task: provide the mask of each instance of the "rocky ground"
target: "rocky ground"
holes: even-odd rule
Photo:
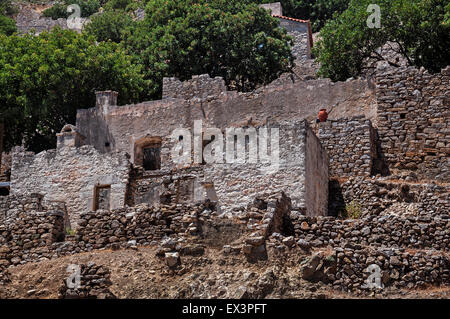
[[[0,286],[0,298],[58,298],[61,287],[68,276],[67,269],[69,264],[95,264],[109,270],[111,284],[109,288],[112,295],[121,298],[320,298],[324,299],[347,298],[450,298],[450,287],[431,287],[419,290],[388,290],[363,296],[332,290],[328,285],[306,281],[302,278],[300,265],[310,256],[303,255],[296,250],[268,260],[251,263],[241,254],[236,255],[230,254],[224,255],[223,251],[215,249],[205,249],[204,254],[200,256],[181,256],[181,264],[171,270],[167,265],[165,259],[157,256],[158,247],[133,247],[133,249],[112,250],[101,250],[16,266],[10,267],[8,276],[10,281]]]

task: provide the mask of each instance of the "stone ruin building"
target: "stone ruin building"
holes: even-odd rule
[[[261,193],[282,191],[292,199],[292,208],[309,216],[328,215],[328,178],[383,175],[407,173],[415,179],[449,181],[448,130],[448,68],[435,76],[413,69],[378,69],[375,116],[370,108],[353,108],[348,99],[363,98],[366,92],[357,81],[334,83],[322,80],[270,85],[250,93],[240,93],[227,90],[222,79],[202,75],[185,82],[172,78],[164,78],[163,99],[130,105],[117,106],[117,92],[109,91],[97,92],[96,107],[78,110],[76,126],[66,125],[57,136],[57,149],[34,154],[17,147],[12,154],[10,195],[38,193],[46,200],[65,202],[71,224],[76,226],[79,213],[99,209],[112,209],[144,203],[154,204],[169,202],[184,203],[208,200],[217,202],[220,212],[228,214],[241,210]],[[279,168],[273,172],[266,170],[269,164],[244,162],[206,163],[201,159],[188,165],[174,163],[171,152],[178,141],[172,135],[177,129],[186,128],[194,132],[197,124],[203,149],[214,134],[207,130],[214,128],[224,135],[228,128],[243,128],[245,141],[238,141],[238,131],[234,131],[232,140],[224,140],[223,147],[230,145],[236,149],[241,142],[249,153],[249,128],[258,131],[266,127],[268,140],[271,129],[277,128],[279,132]],[[328,122],[317,124],[312,121],[321,107],[336,104]],[[338,118],[339,113],[346,114],[347,108],[352,108],[354,117]]]
[[[253,231],[242,247],[243,254],[258,255],[276,236],[292,236],[302,248],[331,246],[336,250],[337,270],[328,280],[336,287],[352,290],[363,277],[360,264],[341,261],[351,248],[371,260],[382,254],[390,261],[381,265],[384,271],[395,270],[409,278],[400,280],[398,273],[389,279],[400,287],[415,287],[418,282],[450,284],[448,261],[450,206],[450,66],[435,74],[409,67],[396,68],[379,63],[373,80],[357,79],[334,83],[327,79],[282,76],[270,84],[247,94],[228,90],[222,78],[199,75],[183,83],[175,78],[164,78],[162,99],[127,105],[117,105],[117,91],[96,92],[96,107],[78,110],[76,123],[67,124],[57,135],[57,148],[36,154],[17,146],[10,154],[10,178],[2,177],[0,187],[10,194],[0,197],[0,265],[19,264],[45,256],[49,258],[93,249],[127,244],[130,240],[144,245],[167,236],[181,236],[200,233],[223,245],[247,231]],[[274,5],[267,8],[302,34],[303,44],[297,59],[298,66],[310,62],[309,49],[312,43],[309,23],[283,18],[280,6]],[[195,150],[206,150],[211,143],[223,139],[222,150],[231,147],[234,160],[212,163],[196,155]],[[273,162],[250,161],[250,152],[272,154],[278,150],[271,139],[275,131],[279,136],[277,169],[271,169]],[[188,151],[189,162],[174,162],[174,147],[180,144],[193,146]],[[440,250],[438,258],[422,250],[411,256],[395,249],[384,254],[384,247]],[[353,210],[362,218],[350,222],[336,217]],[[329,114],[328,122],[316,123],[317,112],[325,107]],[[435,266],[425,272],[418,266],[417,259],[425,259]],[[216,216],[234,221],[232,225],[211,222]],[[239,162],[239,150],[245,150],[246,157]],[[242,250],[225,244],[224,251]],[[78,231],[75,237],[66,233],[67,229]],[[29,235],[26,228],[36,229],[37,234]],[[411,265],[407,270],[401,260]],[[245,220],[243,225],[235,219]]]

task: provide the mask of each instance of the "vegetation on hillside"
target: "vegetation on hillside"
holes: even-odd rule
[[[379,48],[389,41],[399,45],[398,53],[404,57],[411,66],[424,67],[432,72],[438,72],[450,63],[450,25],[449,21],[450,7],[447,0],[352,0],[348,9],[335,19],[328,22],[320,32],[321,41],[315,44],[314,52],[321,66],[320,71],[321,75],[336,80],[343,80],[360,75],[364,66],[364,61],[368,58],[383,60],[378,51]],[[378,4],[381,9],[381,28],[369,28],[366,23],[370,14],[367,10],[369,4]]]
[[[119,98],[121,103],[139,100],[140,93],[148,86],[142,75],[141,66],[132,62],[132,58],[117,44],[112,42],[101,42],[96,45],[93,38],[78,34],[73,31],[57,28],[49,33],[45,32],[38,36],[27,35],[23,36],[9,36],[0,35],[0,102],[0,113],[3,117],[6,133],[6,148],[16,145],[20,145],[23,138],[29,150],[38,151],[55,147],[55,134],[67,123],[75,123],[76,109],[90,107],[95,104],[94,90],[112,89],[120,92]]]
[[[15,13],[16,9],[12,3],[11,0],[0,0],[0,34],[10,35],[16,32],[16,25],[14,20],[9,17],[11,15]]]

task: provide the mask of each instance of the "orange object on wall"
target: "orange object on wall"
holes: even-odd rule
[[[326,121],[328,117],[328,113],[327,113],[326,109],[320,109],[318,116],[318,117],[320,121],[320,122],[324,122]]]

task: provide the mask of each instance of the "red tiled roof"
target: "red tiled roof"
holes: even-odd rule
[[[271,15],[274,17],[289,20],[302,23],[306,23],[308,26],[308,34],[309,38],[310,46],[313,47],[313,41],[311,25],[310,20],[303,20],[289,17],[278,15]]]
[[[288,20],[295,21],[295,22],[308,23],[311,21],[309,20],[303,20],[289,17],[278,15],[273,15],[271,16],[275,17]]]

